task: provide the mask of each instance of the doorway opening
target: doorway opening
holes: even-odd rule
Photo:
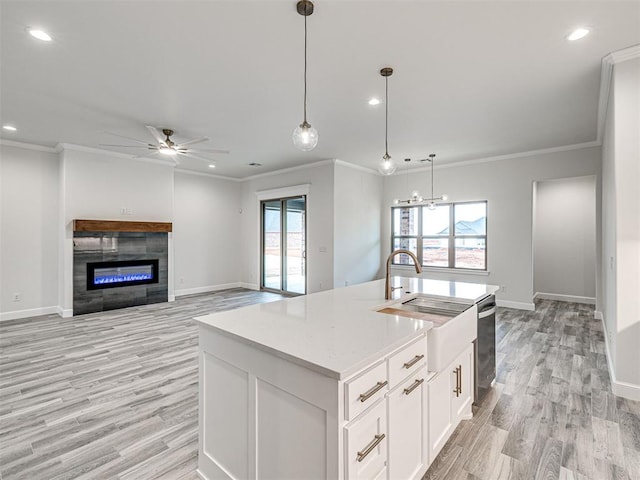
[[[299,196],[265,200],[261,201],[261,289],[276,292],[295,295],[306,295],[306,195]]]

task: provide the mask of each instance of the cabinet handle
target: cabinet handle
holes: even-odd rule
[[[415,381],[410,387],[406,388],[403,390],[405,395],[409,395],[412,392],[420,385],[424,382],[424,378],[420,379],[416,379]]]
[[[404,363],[404,367],[405,369],[409,369],[412,367],[422,359],[424,358],[424,354],[420,354],[422,355],[417,355],[410,361],[406,363]]]
[[[379,445],[386,436],[384,433],[379,435],[375,435],[373,441],[362,451],[357,451],[357,461],[362,462],[366,457],[372,451]]]
[[[460,374],[461,366],[459,366],[455,368],[453,372],[456,376],[456,383],[455,388],[453,391],[456,395],[457,398],[460,395],[461,391],[460,382]]]
[[[385,387],[388,383],[388,381],[383,381],[385,382],[377,382],[376,385],[366,392],[364,393],[359,395],[359,398],[361,402],[365,402],[367,400],[380,390]]]
[[[462,367],[460,364],[459,369],[459,383],[458,390],[459,394],[462,394]]]

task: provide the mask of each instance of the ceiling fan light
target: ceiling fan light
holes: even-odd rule
[[[304,122],[294,129],[292,137],[294,146],[300,150],[305,151],[311,151],[318,145],[318,131],[306,122]]]
[[[165,146],[161,146],[160,148],[159,146],[159,152],[162,154],[171,156],[176,155],[177,152],[173,148]]]

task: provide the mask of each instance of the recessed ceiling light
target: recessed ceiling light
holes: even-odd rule
[[[4,125],[2,128],[5,130],[14,132],[17,131],[17,128],[13,126],[9,125]]]
[[[378,105],[380,104],[380,100],[376,98],[371,98],[368,102],[368,104],[373,106]]]
[[[209,164],[208,167],[214,169],[212,168],[216,168],[216,165],[214,164]]]
[[[29,33],[34,37],[38,39],[47,42],[53,41],[52,40],[51,36],[44,31],[43,30],[33,29],[29,29]]]
[[[572,41],[578,40],[585,37],[590,31],[586,28],[582,27],[578,28],[573,31],[567,36],[567,40]]]

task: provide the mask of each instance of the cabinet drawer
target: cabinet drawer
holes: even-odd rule
[[[382,473],[386,471],[388,443],[386,402],[378,402],[372,409],[363,416],[345,427],[345,458],[346,478],[350,480],[359,479],[372,479],[383,478]]]
[[[426,337],[423,336],[417,341],[407,346],[389,358],[389,388],[393,388],[408,376],[419,370],[426,363],[427,345]]]
[[[346,383],[345,388],[345,414],[346,420],[351,420],[376,402],[378,399],[383,398],[388,389],[388,383],[386,362],[382,362],[371,369],[363,373]]]

